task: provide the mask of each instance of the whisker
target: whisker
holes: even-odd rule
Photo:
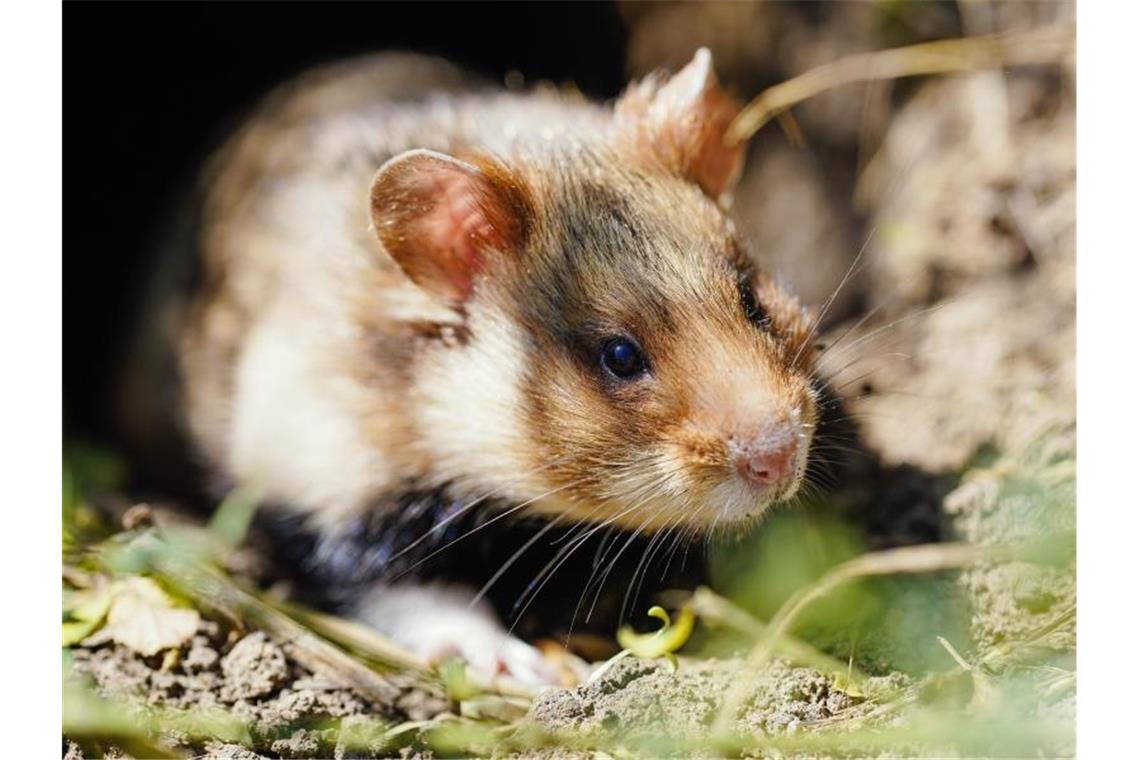
[[[645,525],[647,525],[652,516],[648,516],[635,531],[633,531],[609,563],[597,583],[597,588],[585,618],[586,623],[591,619],[599,600],[606,581],[622,555],[640,535]],[[580,598],[580,602],[589,591],[593,576],[592,572],[590,580],[584,588]],[[646,497],[638,506],[644,505],[651,497]]]
[[[603,528],[619,519],[635,509],[638,505],[634,505],[601,523],[592,527],[580,538],[564,546],[540,572],[523,593],[516,602],[511,614],[514,618],[507,632],[508,636],[519,623],[523,615],[544,587],[559,569],[577,549],[581,547],[590,537]],[[520,609],[519,605],[525,598],[526,602]],[[539,580],[543,579],[536,589],[534,586]]]
[[[806,336],[798,348],[791,362],[794,365],[802,354],[803,350],[811,343],[817,333],[819,327],[841,291],[851,279],[877,231],[877,227],[872,227],[856,256],[847,270],[844,276],[828,298],[817,317],[813,320]]]
[[[490,589],[515,562],[547,533],[558,524],[560,518],[556,517],[538,531],[521,547],[513,553],[482,587],[478,591],[469,606],[473,607],[484,598]]]
[[[842,374],[858,364],[879,359],[889,359],[853,378],[845,380],[838,385],[832,387],[832,391],[837,394],[854,383],[871,376],[883,369],[899,361],[912,360],[913,355],[900,352],[890,352],[871,356],[862,356],[853,360],[834,374],[833,379],[838,380]]]
[[[396,576],[393,580],[399,580],[421,565],[457,543],[467,538],[510,515],[518,512],[536,501],[566,489],[580,484],[585,479],[581,479],[555,488],[503,511],[497,514],[485,522],[479,524],[418,560]]]
[[[688,516],[682,510],[677,519],[668,527],[658,532],[651,540],[636,568],[623,600],[620,615],[621,619],[625,617],[625,613],[630,604],[638,599],[646,576],[652,563],[652,559],[664,544],[667,536]]]
[[[666,562],[659,580],[663,584],[668,576],[669,570],[684,539],[693,535],[693,527],[683,527],[681,530],[677,531],[676,536],[672,542]]]
[[[500,485],[484,494],[438,522],[422,535],[393,555],[389,560],[389,563],[399,558],[426,540],[432,535],[441,531],[449,524],[468,512],[476,506],[500,492],[509,486],[522,481],[531,476],[556,465],[568,459],[571,455],[565,455],[520,475],[508,483]]]
[[[886,324],[879,327],[867,334],[862,336],[841,349],[839,355],[850,351],[859,345],[888,329],[892,329],[903,323],[935,312],[956,302],[952,299],[947,299],[926,308],[910,312]],[[828,350],[836,348],[834,343]]]

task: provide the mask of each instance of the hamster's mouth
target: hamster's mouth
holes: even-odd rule
[[[692,522],[705,522],[707,528],[714,531],[723,528],[735,531],[746,529],[760,521],[775,508],[794,499],[800,492],[806,476],[809,458],[810,439],[801,442],[795,455],[792,474],[785,482],[769,485],[758,485],[754,480],[735,472],[726,477],[721,485],[713,489],[706,500],[706,509],[702,510],[700,515],[694,515]]]
[[[747,529],[761,520],[774,508],[795,498],[803,486],[808,468],[812,436],[808,433],[799,436],[795,452],[787,466],[768,482],[756,473],[742,473],[738,461],[727,459],[692,466],[665,452],[643,459],[636,468],[626,471],[617,480],[610,472],[604,477],[595,474],[585,485],[572,479],[535,486],[538,495],[521,494],[529,512],[554,516],[562,520],[645,533],[660,530],[688,530],[696,535],[725,529],[734,533]]]

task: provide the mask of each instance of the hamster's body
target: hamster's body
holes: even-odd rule
[[[340,76],[328,76],[283,92],[233,140],[218,160],[205,205],[203,231],[207,289],[202,293],[183,348],[188,418],[210,461],[220,463],[237,480],[255,478],[264,483],[270,500],[303,508],[321,522],[335,525],[403,480],[447,482],[431,459],[451,447],[446,439],[462,438],[467,427],[486,435],[475,448],[519,447],[506,426],[512,418],[487,407],[517,382],[510,367],[485,366],[485,372],[433,392],[431,377],[417,378],[416,354],[427,340],[459,341],[464,322],[455,312],[414,285],[394,262],[379,255],[369,219],[369,188],[378,168],[398,153],[417,147],[449,152],[473,145],[498,153],[509,149],[512,131],[556,130],[578,135],[601,128],[603,110],[583,101],[570,103],[557,95],[443,94],[432,88],[406,101],[369,97],[356,103]],[[439,415],[430,405],[461,407],[470,425],[441,427],[421,416]],[[488,477],[517,478],[523,473],[493,467]],[[375,344],[365,351],[357,333],[367,330]],[[425,402],[409,409],[407,399],[413,392]],[[292,456],[282,456],[281,447],[297,449]],[[480,470],[475,462],[459,469]]]
[[[595,569],[624,547],[609,531],[684,539],[747,524],[797,491],[820,414],[809,321],[796,301],[754,268],[722,207],[740,169],[742,149],[723,145],[724,130],[738,108],[716,85],[705,50],[678,76],[636,84],[612,108],[551,91],[514,94],[468,88],[456,70],[419,59],[377,58],[323,70],[275,93],[216,158],[206,180],[199,235],[202,274],[178,342],[186,426],[208,469],[225,484],[253,483],[281,519],[318,537],[308,552],[330,556],[347,540],[354,569],[396,562],[416,545],[452,552],[438,539],[481,513],[483,521],[537,526],[481,572],[492,579],[528,551],[545,558],[545,579],[563,556],[596,544]],[[477,661],[496,640],[500,659],[485,664],[532,676],[542,667],[464,592],[450,588],[428,592],[406,583],[363,593],[357,613],[430,656],[456,648]],[[423,613],[429,608],[456,612],[444,621]]]

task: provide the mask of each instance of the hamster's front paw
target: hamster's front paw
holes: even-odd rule
[[[357,617],[393,638],[397,642],[432,664],[457,656],[465,660],[472,670],[489,679],[504,675],[530,686],[564,685],[562,674],[538,649],[507,633],[488,604],[482,602],[472,605],[473,594],[469,589],[450,585],[405,583],[400,585],[379,587],[367,595],[355,610]]]

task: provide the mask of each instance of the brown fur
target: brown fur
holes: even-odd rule
[[[613,112],[574,96],[485,94],[387,98],[361,84],[381,82],[391,61],[368,61],[309,78],[276,94],[220,155],[209,177],[203,232],[206,275],[182,342],[186,414],[194,437],[213,467],[235,480],[259,480],[272,498],[331,525],[409,483],[443,486],[472,501],[489,493],[537,512],[646,530],[678,524],[700,530],[760,515],[769,502],[741,485],[730,464],[735,440],[793,424],[805,453],[816,418],[808,324],[800,305],[752,267],[721,204],[739,171],[739,151],[722,149],[718,141],[736,106],[716,86],[706,62],[685,70],[685,87],[635,86]],[[432,197],[391,200],[396,175],[373,176],[389,159],[411,148],[445,152],[472,169],[485,231],[454,243],[478,255],[469,285],[445,297],[420,283],[472,263],[447,257],[425,262],[412,225]],[[602,371],[598,354],[612,335],[633,335],[647,353],[650,370],[643,379],[623,383]],[[749,284],[766,316],[760,325],[750,320],[741,302],[741,281]]]

